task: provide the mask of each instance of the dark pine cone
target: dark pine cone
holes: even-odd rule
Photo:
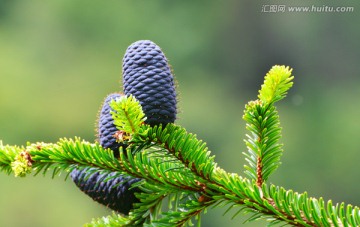
[[[101,174],[98,172],[92,173],[90,176],[86,171],[91,169],[89,168],[87,169],[78,170],[76,169],[71,172],[71,177],[75,183],[82,191],[88,195],[94,200],[120,213],[128,215],[129,211],[133,208],[133,204],[139,201],[134,194],[136,192],[140,192],[140,189],[136,188],[129,189],[133,183],[137,183],[140,179],[136,178],[132,178],[125,176],[120,176],[109,180],[104,182],[105,177],[109,177],[114,175],[114,173],[107,173]]]
[[[123,61],[123,79],[124,93],[128,95],[132,94],[140,103],[147,118],[146,122],[152,126],[159,124],[173,123],[175,121],[177,110],[176,106],[177,102],[173,76],[167,60],[159,46],[148,40],[142,40],[131,44],[127,49]]]
[[[115,125],[114,125],[112,116],[110,112],[112,111],[111,107],[109,105],[111,101],[121,97],[122,95],[118,93],[114,93],[109,95],[108,95],[103,103],[102,107],[99,114],[98,123],[98,139],[100,144],[104,149],[109,148],[113,151],[115,156],[119,156],[119,149],[123,144],[117,142],[115,136],[114,137],[115,134],[118,130]]]
[[[139,201],[133,193],[141,191],[137,188],[129,189],[133,183],[142,180],[137,178],[131,178],[127,176],[122,176],[111,179],[104,183],[104,178],[113,175],[113,173],[107,173],[101,174],[98,172],[92,173],[90,176],[86,171],[90,169],[75,170],[71,172],[71,177],[77,186],[94,200],[116,211],[127,215],[132,208],[134,203]],[[109,105],[111,101],[121,97],[121,94],[115,93],[107,96],[100,111],[98,122],[98,137],[100,145],[104,148],[109,148],[113,151],[115,156],[119,156],[119,147],[124,145],[116,141],[114,134],[118,131],[113,122],[112,116],[110,112],[112,110]],[[118,183],[123,182],[122,185]]]

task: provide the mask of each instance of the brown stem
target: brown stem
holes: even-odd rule
[[[262,168],[262,160],[260,156],[257,159],[257,179],[256,183],[258,187],[261,187],[263,183]]]

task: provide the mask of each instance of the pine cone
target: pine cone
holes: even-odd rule
[[[140,201],[135,197],[134,192],[140,192],[140,189],[136,188],[129,189],[133,183],[140,181],[141,179],[136,178],[132,178],[125,176],[120,176],[109,180],[104,183],[104,178],[114,176],[114,173],[105,173],[101,174],[98,172],[93,173],[89,175],[87,171],[91,170],[91,167],[86,169],[78,170],[76,169],[71,172],[71,177],[75,183],[82,191],[88,195],[94,200],[120,213],[128,215],[129,211],[133,208],[133,204]]]
[[[126,95],[132,94],[140,103],[147,118],[146,122],[152,126],[160,124],[165,124],[174,122],[176,117],[176,95],[173,76],[166,58],[159,47],[151,41],[137,41],[128,47],[123,60],[123,77],[124,91]],[[95,171],[91,173],[86,173],[92,169],[72,170],[71,177],[77,186],[84,192],[96,201],[114,210],[127,215],[133,207],[133,204],[139,201],[133,193],[141,191],[137,188],[130,189],[132,184],[141,180],[122,175],[104,182],[104,178],[115,175],[112,173],[105,173],[101,174]],[[114,124],[110,113],[111,109],[109,105],[110,101],[122,96],[116,93],[110,95],[106,98],[102,107],[98,121],[98,137],[100,145],[105,148],[109,148],[113,151],[115,155],[119,155],[119,147],[124,145],[116,141],[114,134],[118,131]]]
[[[131,44],[127,49],[123,61],[123,79],[124,93],[128,95],[132,94],[140,103],[147,118],[146,122],[152,126],[162,124],[172,123],[175,121],[177,110],[176,106],[177,102],[173,76],[172,74],[167,60],[159,46],[148,40],[142,40]]]
[[[77,186],[94,200],[116,211],[127,215],[132,208],[134,203],[139,201],[133,193],[141,191],[137,188],[129,189],[133,183],[140,181],[142,179],[129,177],[122,175],[104,182],[104,178],[115,175],[112,173],[108,173],[100,174],[99,172],[95,172],[90,175],[86,172],[90,169],[87,168],[79,170],[76,169],[71,172],[71,177]],[[118,130],[114,124],[112,116],[110,112],[111,111],[110,102],[115,99],[121,97],[121,94],[115,93],[107,96],[101,108],[98,120],[98,138],[100,145],[104,148],[109,148],[113,151],[115,156],[119,156],[119,147],[123,146],[125,149],[124,144],[116,142],[114,135]],[[118,183],[123,182],[122,185]]]
[[[112,116],[110,112],[112,110],[109,104],[110,104],[111,101],[121,97],[122,95],[118,93],[114,93],[109,95],[108,95],[103,103],[102,108],[101,108],[98,120],[98,139],[101,146],[106,149],[109,148],[113,151],[115,156],[119,156],[119,150],[120,146],[123,146],[123,144],[117,142],[115,136],[114,137],[115,134],[118,130],[115,125],[114,125]]]

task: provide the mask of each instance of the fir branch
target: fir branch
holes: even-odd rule
[[[358,226],[360,223],[360,214],[359,207],[350,205],[345,208],[344,203],[333,206],[331,200],[325,203],[322,198],[318,199],[308,197],[306,192],[301,194],[272,185],[269,187],[264,184],[261,188],[257,186],[256,182],[251,182],[236,175],[227,173],[223,170],[218,169],[216,178],[223,187],[223,194],[221,199],[230,201],[231,203],[240,205],[242,210],[256,214],[255,219],[266,219],[274,224],[280,221],[297,226]],[[218,187],[216,185],[214,189]]]
[[[360,225],[360,217],[359,208],[350,205],[346,206],[343,204],[333,206],[330,200],[327,204],[321,199],[308,198],[306,193],[299,194],[285,189],[273,186],[267,187],[264,183],[261,189],[257,186],[256,182],[252,182],[237,175],[228,173],[217,167],[211,175],[211,182],[206,182],[202,185],[187,180],[189,172],[179,177],[180,183],[165,176],[158,177],[155,173],[166,167],[158,167],[159,163],[157,159],[146,156],[146,152],[137,152],[134,158],[126,159],[122,151],[120,160],[115,159],[110,151],[103,149],[96,144],[91,144],[80,139],[68,140],[62,140],[56,144],[47,144],[42,147],[35,145],[31,145],[27,147],[27,151],[32,155],[34,168],[43,168],[46,170],[51,167],[60,169],[66,171],[73,165],[92,165],[104,170],[119,171],[137,177],[141,177],[147,179],[146,184],[153,188],[149,191],[144,190],[144,196],[139,195],[142,200],[138,207],[143,207],[143,211],[133,216],[138,218],[140,214],[144,214],[150,206],[144,204],[151,204],[175,191],[183,191],[186,184],[188,192],[200,193],[205,200],[196,204],[197,208],[190,208],[186,216],[188,221],[191,215],[196,215],[205,209],[209,206],[215,206],[217,202],[224,201],[229,201],[232,206],[236,204],[240,206],[242,210],[258,213],[257,218],[268,218],[274,223],[279,220],[298,226],[312,226],[327,225],[352,226]],[[159,192],[163,193],[158,200],[154,196]],[[156,194],[153,187],[159,187]],[[171,217],[171,212],[164,216]],[[128,150],[128,156],[132,152]],[[167,172],[173,176],[171,171]],[[134,169],[130,166],[136,167],[139,167]],[[173,215],[177,216],[176,211]],[[8,146],[11,151],[12,147]],[[0,151],[4,152],[4,148]]]
[[[113,152],[109,149],[104,149],[96,143],[94,144],[84,141],[79,138],[75,138],[75,140],[70,139],[62,139],[56,144],[44,144],[40,146],[36,144],[29,145],[26,149],[34,160],[33,167],[37,173],[42,170],[45,174],[51,168],[56,172],[62,170],[70,172],[77,166],[90,166],[107,171],[119,172],[119,174],[126,174],[134,177],[146,179],[150,183],[165,185],[174,190],[181,190],[198,191],[200,187],[196,182],[200,181],[192,173],[179,162],[164,162],[164,156],[158,157],[156,152],[154,152],[155,147],[151,149],[145,146],[146,149],[141,152],[134,151],[129,148],[126,155],[122,150],[118,159],[114,157]],[[168,171],[168,169],[178,167],[178,171]],[[134,150],[139,149],[136,147],[132,147]],[[187,182],[194,182],[192,185]]]
[[[281,137],[281,131],[278,113],[277,112],[274,103],[284,98],[293,84],[292,68],[283,66],[274,66],[266,75],[264,79],[264,84],[262,85],[258,95],[259,99],[254,101],[250,101],[245,107],[243,119],[247,122],[246,128],[251,134],[246,136],[245,143],[248,148],[247,153],[243,152],[249,165],[245,165],[245,173],[252,179],[256,180],[258,186],[261,187],[262,185],[274,171],[281,165],[280,158],[282,154],[282,144],[278,144],[278,142]]]
[[[201,213],[208,207],[212,206],[214,202],[213,201],[204,203],[200,202],[195,198],[193,199],[188,200],[180,207],[179,211],[173,211],[171,210],[162,214],[163,217],[159,219],[152,221],[151,225],[148,226],[183,226],[188,223],[190,225],[192,224],[191,221],[192,218],[196,217]]]
[[[118,171],[121,169],[112,152],[110,149],[104,149],[97,143],[92,144],[79,138],[73,139],[61,139],[57,144],[32,144],[26,147],[34,162],[33,165],[34,170],[38,173],[43,170],[44,175],[51,167],[53,170],[53,177],[57,173],[61,171],[71,172],[76,166],[89,167],[97,167],[97,168],[109,171]]]
[[[143,143],[156,143],[157,145],[162,147],[172,154],[188,168],[195,173],[200,177],[204,179],[210,179],[213,171],[216,167],[216,163],[214,161],[214,156],[210,156],[210,152],[203,141],[197,139],[195,135],[187,132],[185,129],[180,126],[172,124],[167,124],[164,129],[162,126],[147,127],[143,130],[145,133],[134,138],[132,141],[134,144]]]
[[[206,144],[180,126],[172,124],[151,127],[144,124],[144,117],[140,106],[134,98],[129,97],[118,100],[111,104],[114,111],[113,115],[117,128],[127,136],[121,138],[128,146],[126,150],[121,147],[117,159],[111,149],[104,149],[97,143],[93,144],[79,139],[62,139],[56,144],[36,143],[22,148],[0,144],[0,170],[9,173],[14,170],[20,176],[25,176],[32,168],[37,173],[41,172],[46,173],[53,169],[53,176],[79,168],[93,167],[87,171],[100,171],[124,174],[145,180],[134,183],[133,187],[139,187],[143,192],[135,194],[140,200],[127,217],[115,214],[94,221],[86,226],[183,226],[190,223],[209,207],[228,205],[228,210],[237,209],[237,213],[252,213],[248,220],[266,219],[273,225],[283,222],[296,226],[360,226],[360,207],[342,204],[333,205],[331,201],[326,202],[321,198],[317,199],[309,197],[306,192],[299,193],[272,185],[267,185],[265,181],[278,166],[282,150],[278,142],[281,135],[278,114],[273,104],[284,97],[292,84],[291,70],[287,67],[276,66],[266,75],[258,100],[248,103],[243,117],[251,134],[246,141],[249,152],[245,154],[249,164],[246,172],[250,179],[247,179],[219,168],[208,150]],[[174,208],[170,206],[167,212],[161,212],[161,205],[164,198],[172,195],[177,195]]]
[[[252,179],[256,180],[259,187],[261,187],[262,183],[267,180],[271,173],[275,171],[281,163],[280,158],[282,154],[282,144],[277,144],[281,136],[281,131],[279,119],[276,109],[272,104],[264,103],[259,100],[249,102],[249,103],[246,107],[243,119],[247,122],[246,129],[250,131],[251,135],[246,134],[247,138],[245,142],[248,149],[247,153],[243,152],[249,165],[245,165],[245,173]]]

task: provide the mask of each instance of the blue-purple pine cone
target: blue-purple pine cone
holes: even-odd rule
[[[111,113],[112,110],[109,104],[110,104],[111,101],[121,97],[122,95],[118,93],[115,93],[108,95],[104,101],[99,114],[98,121],[98,139],[101,146],[106,149],[110,148],[114,153],[116,157],[119,153],[119,147],[124,145],[122,144],[117,142],[115,136],[114,137],[115,134],[118,130],[114,124],[114,122]]]
[[[125,95],[133,95],[140,103],[147,118],[146,123],[152,126],[162,124],[172,123],[176,120],[177,109],[176,105],[177,103],[174,79],[168,62],[160,47],[151,41],[147,40],[141,40],[131,44],[127,49],[123,61],[123,83]]]
[[[132,208],[134,203],[139,202],[134,193],[141,190],[137,188],[130,189],[132,184],[141,180],[138,178],[133,178],[123,175],[111,179],[105,182],[104,181],[105,177],[110,177],[114,175],[114,173],[101,173],[94,171],[88,174],[89,168],[85,168],[80,170],[76,169],[71,172],[71,178],[80,189],[94,200],[120,213],[127,215]],[[125,145],[117,142],[114,136],[118,130],[115,125],[111,113],[112,109],[109,105],[111,101],[121,97],[121,94],[115,93],[107,96],[100,110],[98,121],[98,139],[100,144],[104,149],[109,148],[113,151],[115,156],[119,156],[119,149],[121,145],[125,149]]]
[[[97,171],[91,174],[86,172],[91,170],[89,169],[91,168],[79,170],[76,169],[71,172],[71,177],[75,183],[80,189],[94,200],[108,207],[113,210],[123,214],[128,215],[129,211],[133,208],[133,204],[139,201],[135,196],[134,192],[140,192],[140,189],[135,187],[130,189],[133,183],[137,182],[141,179],[135,178],[131,178],[127,176],[120,175],[105,182],[105,178],[108,177],[114,176],[114,173],[104,173],[102,174]]]

